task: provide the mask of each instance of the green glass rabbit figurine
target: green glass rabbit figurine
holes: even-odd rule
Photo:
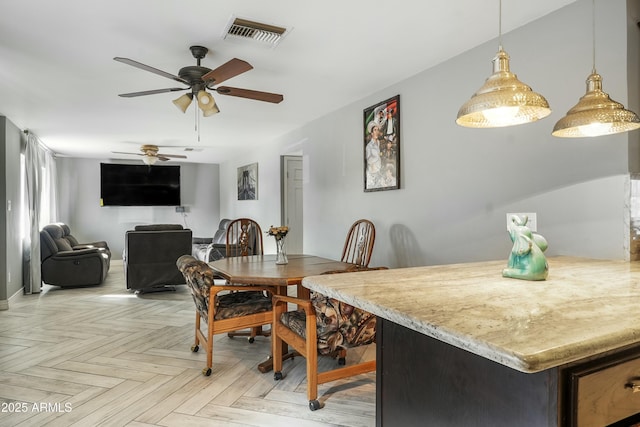
[[[507,277],[519,279],[536,281],[545,280],[548,275],[548,264],[543,252],[547,249],[548,245],[546,240],[543,236],[532,232],[526,225],[529,219],[526,215],[521,218],[516,215],[512,215],[508,230],[513,246],[509,258],[507,267],[502,272],[503,277]]]

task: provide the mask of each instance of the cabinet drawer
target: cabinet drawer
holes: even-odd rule
[[[574,420],[570,425],[578,427],[602,427],[631,416],[640,412],[640,357],[637,353],[635,356],[612,360],[583,369],[574,371],[571,379],[573,391],[572,411]]]

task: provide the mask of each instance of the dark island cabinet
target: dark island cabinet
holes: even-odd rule
[[[585,361],[532,373],[524,373],[378,317],[377,344],[377,405],[376,426],[381,427],[422,427],[426,426],[443,427],[456,426],[475,427],[573,427],[636,426],[640,412],[640,348],[633,348]]]

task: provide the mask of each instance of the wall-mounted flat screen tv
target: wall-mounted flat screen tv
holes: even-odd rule
[[[101,206],[177,206],[181,205],[180,180],[180,165],[157,165],[151,166],[145,165],[101,163],[101,192],[100,196]]]

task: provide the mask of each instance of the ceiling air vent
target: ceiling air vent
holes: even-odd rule
[[[287,28],[266,24],[240,18],[232,17],[223,34],[223,38],[230,37],[244,39],[248,39],[265,43],[274,47],[276,47],[289,30]]]

